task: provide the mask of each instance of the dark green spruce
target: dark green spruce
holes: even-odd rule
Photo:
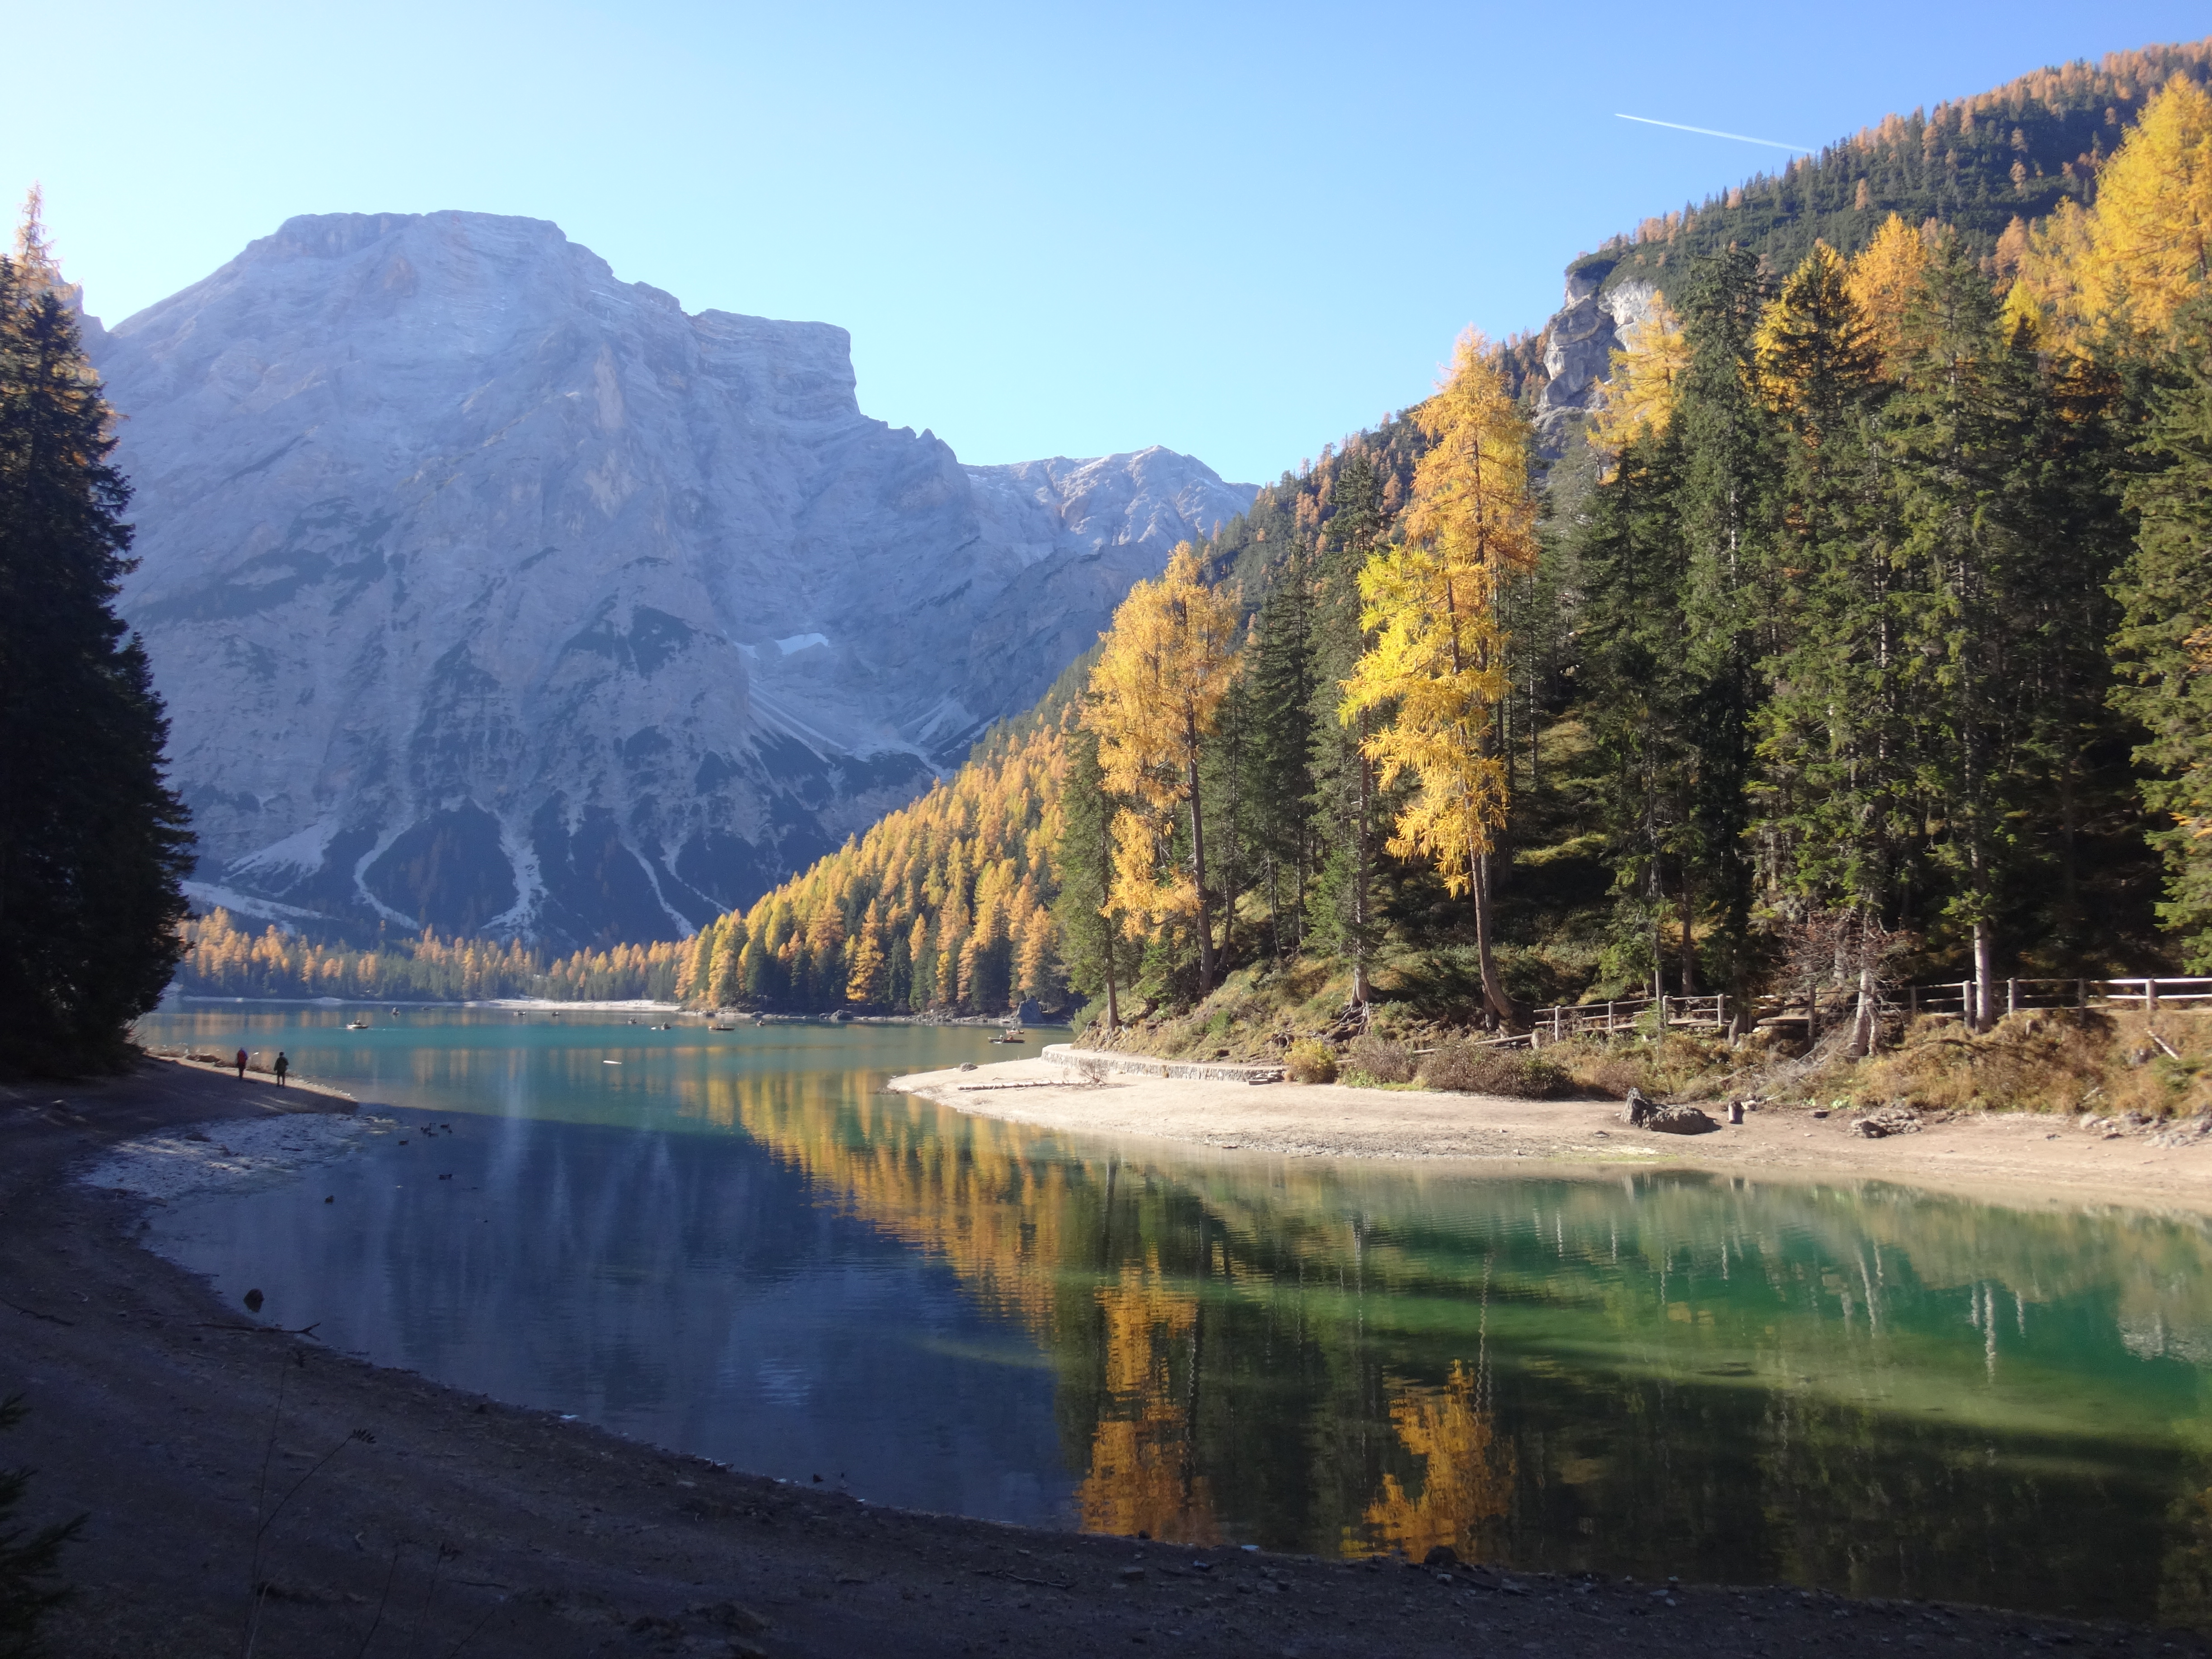
[[[192,864],[187,813],[162,776],[167,724],[142,645],[117,617],[113,600],[130,565],[129,485],[112,465],[112,415],[82,351],[75,318],[32,222],[19,259],[0,261],[0,1067],[43,1073],[112,1068],[126,1061],[128,1023],[157,1002],[179,956],[178,926],[186,911],[179,885]]]

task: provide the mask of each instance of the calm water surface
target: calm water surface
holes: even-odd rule
[[[2014,1211],[1880,1185],[1817,1186],[1646,1170],[1482,1179],[1383,1165],[1171,1156],[975,1119],[878,1090],[892,1073],[1004,1055],[972,1030],[807,1026],[651,1031],[620,1016],[407,1010],[352,1033],[340,1011],[197,1003],[143,1021],[143,1041],[274,1050],[399,1117],[404,1127],[301,1184],[178,1205],[155,1222],[160,1248],[340,1349],[744,1468],[908,1506],[1191,1541],[1243,1541],[1327,1555],[1435,1546],[1527,1567],[1803,1583],[2203,1626],[2212,1622],[2212,1235],[2204,1223],[2083,1207]]]

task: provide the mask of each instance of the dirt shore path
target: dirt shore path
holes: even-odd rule
[[[82,1186],[72,1176],[122,1140],[218,1120],[346,1109],[345,1101],[171,1064],[109,1083],[0,1090],[0,1392],[21,1392],[33,1414],[0,1448],[0,1462],[35,1466],[25,1519],[89,1515],[65,1567],[81,1595],[53,1627],[55,1651],[80,1659],[238,1659],[258,1588],[258,1655],[497,1659],[634,1653],[792,1656],[1123,1654],[1161,1648],[1213,1655],[1711,1655],[1940,1644],[1958,1653],[2016,1653],[2058,1642],[2141,1654],[2206,1651],[2197,1638],[1917,1604],[1856,1602],[1782,1589],[1731,1590],[1303,1559],[1039,1532],[879,1509],[835,1494],[745,1475],[359,1362],[263,1327],[136,1242],[144,1204]]]
[[[1097,1085],[1081,1083],[1067,1067],[1035,1057],[963,1072],[941,1071],[896,1078],[889,1086],[962,1110],[1074,1133],[1164,1141],[1226,1152],[1283,1156],[1458,1161],[1526,1170],[1535,1161],[1562,1172],[1615,1173],[1621,1166],[1702,1169],[1790,1180],[1881,1179],[1965,1193],[2014,1205],[2106,1203],[2153,1208],[2212,1212],[2212,1139],[2182,1146],[2159,1144],[2156,1130],[2120,1127],[2082,1129],[2073,1120],[2019,1113],[1966,1116],[1882,1139],[1867,1139],[1851,1127],[1856,1114],[1771,1107],[1747,1113],[1746,1123],[1692,1137],[1631,1129],[1617,1101],[1521,1101],[1412,1090],[1159,1079],[1118,1074]]]

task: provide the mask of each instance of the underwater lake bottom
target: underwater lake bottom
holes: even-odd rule
[[[1522,1569],[1807,1586],[2199,1627],[2212,1626],[2212,1233],[2203,1219],[2096,1208],[2017,1210],[1882,1183],[1775,1182],[1649,1169],[1486,1176],[1443,1166],[1212,1157],[1063,1137],[882,1091],[893,1074],[1003,1057],[975,1028],[805,1024],[653,1030],[647,1015],[415,1008],[358,1011],[203,1001],[142,1020],[142,1042],[288,1054],[295,1073],[346,1089],[392,1127],[295,1180],[185,1199],[155,1212],[149,1241],[234,1300],[259,1289],[264,1317],[374,1361],[738,1467],[886,1504],[1030,1524],[1337,1556],[1432,1549]]]

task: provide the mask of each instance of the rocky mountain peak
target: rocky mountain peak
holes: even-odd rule
[[[1097,634],[1130,583],[1160,568],[1172,544],[1243,510],[1254,493],[1170,451],[965,469],[945,444],[861,414],[844,329],[684,308],[663,290],[617,281],[605,262],[544,221],[454,212],[295,217],[198,284],[88,339],[123,424],[119,461],[136,483],[141,564],[123,596],[125,617],[145,635],[173,721],[173,767],[203,836],[199,898],[277,918],[529,934],[558,943],[674,934],[757,893],[925,786],[991,720],[1024,708]]]

